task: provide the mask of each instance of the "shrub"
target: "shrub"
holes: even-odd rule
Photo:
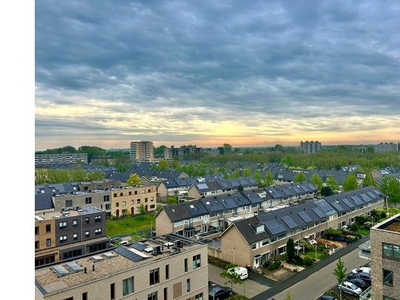
[[[355,232],[359,230],[359,227],[355,221],[354,223],[352,223],[350,227],[351,231],[354,231]]]
[[[306,256],[303,258],[303,262],[305,266],[311,266],[313,263],[313,261],[311,257],[310,256]]]
[[[276,269],[280,267],[281,265],[281,260],[279,259],[275,259],[271,260],[271,261],[268,266],[268,269],[271,271]]]

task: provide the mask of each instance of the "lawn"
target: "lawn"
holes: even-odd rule
[[[117,218],[111,218],[106,221],[106,235],[110,237],[118,235],[130,235],[136,233],[141,230],[150,229],[152,226],[154,231],[155,227],[155,219],[154,214],[146,214],[144,215],[140,215],[124,217],[116,219]]]

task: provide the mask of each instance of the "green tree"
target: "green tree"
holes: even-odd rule
[[[130,186],[139,185],[141,184],[141,180],[138,174],[136,173],[131,173],[127,181],[126,182],[127,185]]]
[[[295,252],[294,243],[293,239],[290,238],[287,242],[286,246],[287,248],[287,258],[288,262],[292,262],[294,258]]]
[[[259,187],[262,187],[263,186],[261,178],[261,174],[259,170],[257,169],[256,169],[253,174],[254,179],[257,181]]]
[[[368,172],[367,172],[365,177],[363,178],[362,183],[362,187],[375,186],[376,186],[375,181],[372,177],[370,173]]]
[[[358,187],[358,183],[356,175],[352,173],[348,173],[344,181],[343,186],[343,190],[347,192],[348,191],[356,190]]]
[[[243,177],[251,177],[251,172],[250,168],[244,168],[242,174]]]
[[[300,172],[295,176],[293,181],[296,182],[303,182],[307,180],[306,175],[305,176],[304,172]]]
[[[321,189],[321,196],[325,197],[329,196],[333,194],[333,192],[330,186],[323,186]]]
[[[393,176],[387,175],[382,178],[381,184],[381,188],[382,192],[388,196],[388,198],[389,202],[394,203],[395,207],[397,207],[397,203],[400,202],[400,184],[397,178]]]
[[[168,161],[164,159],[162,159],[159,161],[158,168],[159,170],[164,171],[169,170],[170,166]]]
[[[323,182],[322,178],[318,175],[320,174],[315,173],[311,176],[310,181],[314,186],[316,186],[319,191],[321,191],[322,185],[323,187]]]
[[[228,272],[228,270],[232,268],[237,267],[237,265],[228,263],[230,264],[227,264],[224,271],[220,273],[220,276],[226,280],[225,284],[230,284],[231,288],[233,288],[233,284],[240,284],[238,285],[245,284],[243,283],[245,282],[240,279],[240,275],[234,272]]]
[[[240,176],[239,170],[237,169],[236,169],[232,172],[231,177],[232,178],[239,178]]]
[[[340,257],[339,260],[337,262],[336,267],[333,272],[338,282],[338,284],[341,284],[346,278],[347,274],[347,270],[344,265]]]
[[[267,186],[272,186],[274,182],[274,177],[271,171],[269,170],[268,170],[264,178],[264,185]]]
[[[140,213],[141,215],[145,215],[146,214],[146,210],[144,204],[141,204],[139,208]]]
[[[288,155],[286,156],[281,159],[281,163],[285,165],[286,167],[290,167],[294,165],[294,160],[292,156]]]
[[[330,187],[333,193],[337,192],[339,190],[339,186],[337,181],[334,176],[330,174],[330,175],[327,176],[326,181],[326,185]]]
[[[230,154],[232,151],[232,146],[230,144],[224,143],[223,146],[225,155],[226,154]]]

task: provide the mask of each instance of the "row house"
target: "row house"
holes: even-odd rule
[[[188,191],[191,186],[197,183],[198,183],[198,179],[191,177],[186,177],[188,178],[184,178],[164,180],[159,183],[157,187],[157,195],[158,201],[162,202],[166,200],[168,196],[175,195],[181,196],[185,195],[186,197],[184,198],[187,198]]]
[[[268,192],[264,189],[259,189],[255,190],[244,190],[241,192],[236,191],[232,193],[220,194],[213,195],[185,203],[164,206],[156,215],[156,234],[177,233],[187,237],[216,230],[221,231],[231,223],[244,218],[249,218],[261,211],[270,209],[271,205],[281,204],[280,198],[272,198]],[[301,196],[308,195],[313,196],[316,189],[311,183],[298,183],[299,188],[295,189],[292,188],[289,190],[294,191],[298,190]],[[295,195],[293,199],[299,199]],[[287,196],[281,195],[282,198]]]
[[[286,244],[289,239],[293,239],[298,250],[301,241],[323,236],[328,228],[340,229],[345,225],[349,225],[354,221],[356,216],[369,215],[372,210],[383,207],[387,197],[374,187],[370,186],[353,191],[320,199],[311,200],[301,204],[289,206],[281,209],[267,212],[260,212],[253,217],[232,223],[225,231],[220,234],[220,244],[218,248],[210,248],[209,254],[228,261],[244,266],[248,265],[257,268],[265,261],[274,256],[286,253]]]
[[[155,185],[138,185],[136,186],[127,186],[116,188],[111,189],[111,215],[117,217],[128,215],[133,215],[141,213],[141,208],[142,206],[145,212],[156,211],[157,205],[157,189]]]
[[[303,200],[312,198],[317,194],[318,190],[314,185],[308,182],[303,182],[299,183],[292,183],[281,185],[266,187],[264,188],[266,193],[269,195],[269,206],[274,207],[278,205],[289,205],[300,202]]]
[[[105,249],[109,247],[109,240],[106,236],[106,213],[103,211],[94,207],[86,207],[78,210],[72,210],[61,212],[43,212],[35,214],[35,266],[43,265],[83,255]]]

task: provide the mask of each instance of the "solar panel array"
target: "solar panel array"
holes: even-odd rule
[[[298,227],[298,226],[290,216],[283,216],[282,219],[285,223],[290,229],[294,229],[294,228]]]
[[[342,212],[340,211],[344,211],[344,209],[340,204],[335,201],[331,203],[333,207],[334,206],[336,209],[336,210]]]
[[[364,202],[368,203],[368,202],[372,201],[371,197],[366,194],[361,194],[360,196],[363,198]]]
[[[271,220],[267,222],[266,221],[265,226],[266,226],[268,231],[273,235],[277,235],[286,231],[286,230],[283,225],[282,225],[278,223],[274,220]]]
[[[316,207],[315,207],[311,209],[315,212],[313,213],[316,213],[318,217],[324,219],[322,218],[326,218],[326,216],[322,211],[320,208]]]
[[[140,251],[142,251],[148,247],[146,244],[139,242],[133,242],[135,243],[131,244],[131,247]]]
[[[138,262],[142,260],[143,258],[143,257],[135,253],[134,253],[123,247],[117,247],[114,251],[123,256],[135,262]]]
[[[353,196],[351,197],[355,204],[358,205],[363,205],[364,203],[360,198],[356,196]]]
[[[307,223],[311,223],[312,221],[312,220],[309,215],[305,212],[304,211],[300,211],[299,213],[298,211],[298,215],[302,218],[303,221]]]
[[[336,213],[328,203],[324,200],[318,200],[320,201],[316,201],[315,204],[327,215],[331,215]]]
[[[349,199],[345,198],[344,197],[343,201],[349,208],[353,208],[354,206],[354,205]]]
[[[200,190],[204,189],[208,189],[208,187],[206,183],[201,183],[197,185],[198,189],[202,189]]]

